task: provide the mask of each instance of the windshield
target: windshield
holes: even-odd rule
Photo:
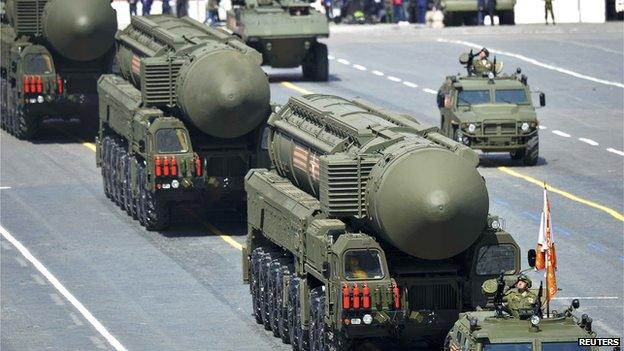
[[[491,344],[485,345],[484,351],[531,351],[533,346],[529,343],[516,343],[510,344],[512,343],[508,344]]]
[[[376,250],[353,250],[347,252],[345,255],[345,277],[350,280],[377,279],[383,278],[383,274],[379,252]]]
[[[185,130],[177,128],[178,129],[161,129],[156,132],[156,149],[158,153],[179,153],[188,152],[189,148],[188,145],[187,136]]]
[[[514,246],[506,244],[500,245],[493,245],[481,247],[478,252],[478,256],[476,271],[478,275],[491,275],[498,274],[502,271],[508,272],[510,271],[514,271],[515,267],[515,250]]]
[[[523,89],[512,89],[510,90],[496,90],[495,95],[495,99],[497,103],[523,104],[528,103],[526,94]]]
[[[542,343],[542,350],[545,351],[588,351],[591,349],[587,346],[580,346],[575,342],[552,342],[550,343]]]
[[[48,55],[42,54],[29,54],[25,56],[24,65],[25,70],[29,73],[34,74],[49,74],[52,70],[52,63],[51,59]]]
[[[458,105],[469,105],[489,103],[490,101],[490,90],[460,90],[458,96]]]

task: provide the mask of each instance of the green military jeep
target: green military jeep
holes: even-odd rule
[[[501,74],[502,64],[494,62],[493,70],[484,75],[475,74],[471,67],[473,58],[463,54],[459,61],[468,67],[468,75],[447,76],[437,94],[437,102],[441,115],[441,129],[445,135],[474,149],[479,149],[485,152],[509,152],[512,159],[522,160],[524,165],[532,166],[537,164],[539,153],[538,120],[526,77],[519,69],[513,75]],[[539,107],[545,106],[545,95],[539,92]]]
[[[328,51],[326,45],[317,41],[317,37],[329,37],[329,26],[325,16],[305,2],[297,0],[233,0],[233,9],[227,12],[227,27],[236,35],[242,38],[246,44],[252,47],[261,53],[263,57],[263,65],[279,68],[293,68],[301,66],[304,78],[315,81],[328,81]]]

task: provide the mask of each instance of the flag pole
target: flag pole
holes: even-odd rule
[[[547,249],[546,253],[545,258],[546,267],[545,265],[545,271],[546,291],[547,291],[546,296],[546,302],[547,318],[550,318],[550,296],[548,280],[548,274],[549,260],[548,258],[549,252]],[[548,219],[546,217],[545,220],[545,226],[546,226],[545,230],[547,230],[549,224],[547,223]],[[547,191],[547,186],[545,180],[543,183],[544,191]],[[548,206],[545,203],[544,206]],[[544,211],[544,215],[546,216],[546,214]]]

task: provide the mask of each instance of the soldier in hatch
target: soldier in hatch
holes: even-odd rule
[[[507,290],[504,294],[502,299],[506,306],[514,317],[519,318],[524,315],[522,312],[527,311],[532,311],[538,298],[536,294],[531,291],[532,281],[526,275],[522,274],[518,276],[518,277],[514,287]],[[530,312],[525,315],[530,317]]]
[[[489,59],[489,51],[484,47],[477,55],[477,56],[473,58],[472,64],[474,73],[479,76],[486,74],[494,69],[494,65]]]

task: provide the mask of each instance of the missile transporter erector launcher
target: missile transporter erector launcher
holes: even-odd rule
[[[1,127],[21,139],[31,139],[45,118],[76,118],[87,120],[92,117],[97,109],[96,85],[99,75],[110,72],[114,53],[114,36],[117,29],[116,13],[108,0],[9,0],[3,1],[5,13],[1,26],[1,116]]]
[[[270,112],[268,79],[260,67],[261,55],[245,45],[237,38],[218,29],[213,29],[187,17],[180,19],[169,16],[157,15],[145,17],[133,17],[130,26],[117,34],[117,62],[123,76],[103,75],[98,83],[100,128],[97,143],[96,163],[102,167],[105,194],[150,230],[162,230],[169,224],[171,205],[185,201],[221,202],[221,208],[228,204],[238,206],[244,203],[243,179],[249,168],[267,165],[266,151],[261,148],[265,121]]]
[[[262,53],[263,59],[263,65],[279,68],[293,68],[301,66],[305,79],[316,81],[327,81],[329,74],[328,53],[327,46],[317,40],[320,36],[324,38],[329,37],[329,26],[325,16],[311,6],[309,2],[296,0],[235,0],[232,9],[227,12],[227,27],[235,34],[243,39],[245,43]]]
[[[269,153],[274,170],[254,169],[249,172],[245,181],[248,211],[248,237],[243,253],[243,279],[250,284],[255,318],[298,350],[346,349],[357,340],[390,338],[408,345],[417,341],[439,343],[458,317],[460,312],[484,304],[480,285],[503,270],[512,274],[520,270],[519,247],[510,235],[500,228],[499,219],[488,214],[489,202],[484,180],[477,171],[478,156],[467,147],[440,134],[437,128],[426,128],[407,116],[386,112],[360,100],[350,101],[335,96],[308,95],[292,99],[269,118]]]

